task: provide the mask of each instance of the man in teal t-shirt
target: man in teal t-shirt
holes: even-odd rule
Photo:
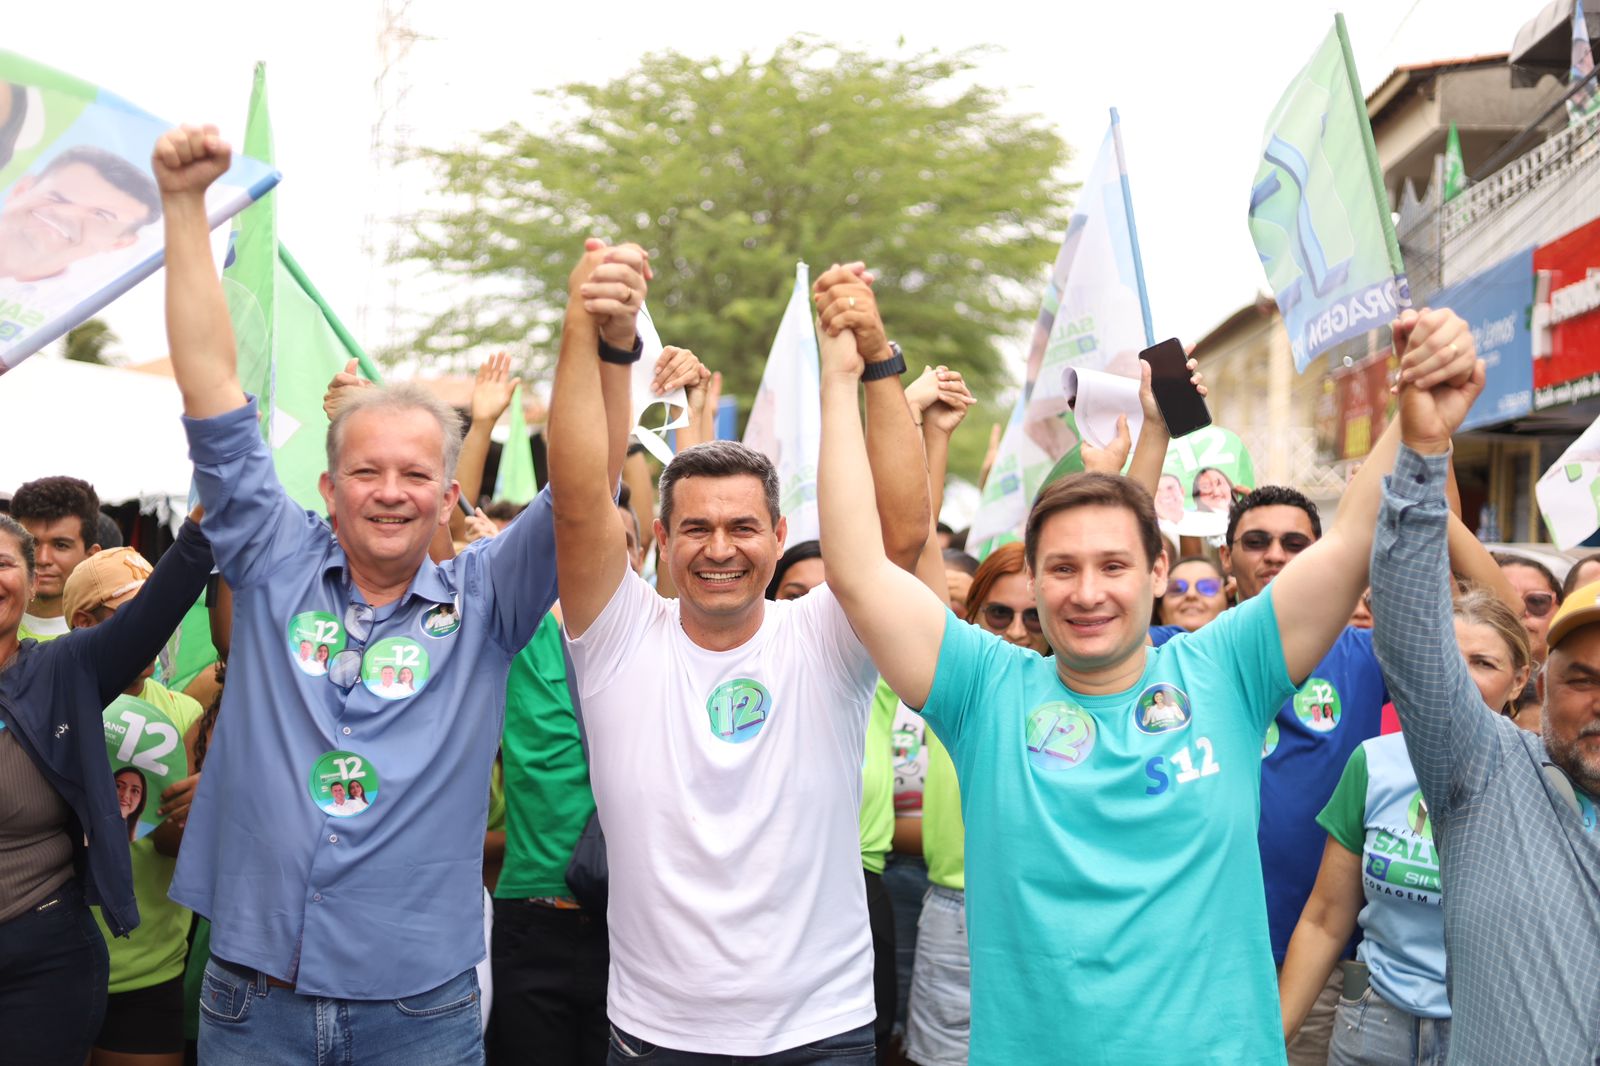
[[[822,542],[830,586],[885,679],[948,746],[957,769],[966,829],[966,895],[973,981],[970,1062],[1282,1064],[1285,1060],[1256,839],[1261,738],[1278,707],[1333,646],[1365,585],[1383,472],[1392,466],[1398,431],[1386,433],[1346,493],[1333,529],[1279,574],[1267,593],[1201,630],[1153,650],[1145,644],[1154,598],[1164,592],[1167,571],[1151,495],[1126,477],[1095,473],[1070,474],[1044,489],[1029,515],[1024,542],[1030,584],[1054,659],[1041,659],[958,622],[934,594],[887,562],[879,536],[857,398],[861,368],[847,293],[819,292],[823,442],[818,479]],[[1470,331],[1449,311],[1434,311],[1396,323],[1396,348],[1422,388],[1465,389],[1476,365]]]

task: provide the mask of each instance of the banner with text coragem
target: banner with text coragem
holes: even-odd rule
[[[149,161],[155,143],[172,125],[89,83],[11,53],[0,51],[0,374],[83,321],[158,268],[164,256],[160,198]],[[275,186],[279,176],[270,166],[238,155],[227,173],[207,193],[207,214],[214,228]]]
[[[1045,291],[1030,346],[1024,387],[1005,432],[967,541],[981,553],[987,540],[1019,534],[1036,493],[1047,481],[1052,467],[1078,443],[1079,433],[1068,404],[1065,372],[1071,369],[1105,370],[1137,379],[1139,351],[1154,343],[1118,118],[1115,110],[1093,167],[1082,188]]]
[[[1250,231],[1286,326],[1299,371],[1327,349],[1392,322],[1410,303],[1409,289],[1342,14],[1321,46],[1288,88],[1266,122],[1262,161],[1253,183],[1248,214]]]

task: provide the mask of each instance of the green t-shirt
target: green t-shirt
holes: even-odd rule
[[[1085,696],[1064,686],[1055,663],[948,615],[924,719],[948,749],[958,773],[970,866],[965,872],[971,972],[971,1066],[1040,1061],[1115,1063],[1161,1061],[1249,1066],[1283,1066],[1285,1056],[1257,838],[1262,737],[1277,710],[1292,693],[1270,589],[1201,629],[1144,652],[1144,675],[1123,692]],[[1182,715],[1160,713],[1175,703]]]
[[[492,769],[487,824],[487,832],[504,831],[506,824],[506,804],[502,765],[498,760]]]
[[[1368,782],[1366,747],[1362,744],[1353,751],[1330,799],[1317,817],[1317,822],[1338,843],[1353,854],[1362,855],[1366,841],[1366,814]]]
[[[956,771],[948,752],[930,727],[925,732],[928,761],[923,793],[922,828],[923,850],[930,882],[951,889],[964,891],[964,826],[960,805],[960,789]]]
[[[167,897],[177,859],[156,852],[153,836],[148,835],[130,844],[134,891],[141,922],[126,938],[112,937],[97,906],[91,909],[107,941],[110,960],[108,993],[114,994],[146,988],[183,975],[192,913]],[[204,713],[199,703],[187,695],[172,692],[152,680],[146,681],[140,698],[160,708],[184,735]],[[150,796],[147,802],[159,804],[159,796]]]
[[[894,779],[892,742],[893,724],[898,697],[880,677],[873,699],[865,743],[862,798],[859,816],[859,828],[863,867],[869,872],[882,874],[887,854],[892,846],[894,826]]]
[[[575,845],[595,806],[567,683],[559,623],[552,614],[546,617],[530,642],[513,659],[508,677],[506,711],[501,747],[506,807],[506,848],[503,868],[493,896],[512,899],[571,895],[564,876]]]

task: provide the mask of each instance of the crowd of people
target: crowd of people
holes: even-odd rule
[[[481,494],[490,433],[516,384],[502,355],[479,369],[467,422],[419,385],[364,383],[349,366],[329,384],[325,521],[285,494],[238,374],[227,303],[211,256],[203,194],[231,157],[213,128],[182,127],[161,139],[153,160],[166,236],[167,331],[201,503],[153,570],[107,523],[90,484],[63,476],[18,487],[0,534],[0,1061],[24,1064],[333,1063],[1011,1063],[1582,1064],[1600,1054],[1600,556],[1559,579],[1529,558],[1492,556],[1457,517],[1450,440],[1484,383],[1470,329],[1450,310],[1406,311],[1395,324],[1398,414],[1324,526],[1315,504],[1291,487],[1208,481],[1204,503],[1228,517],[1220,545],[1166,535],[1157,509],[1168,435],[1145,373],[1142,422],[1040,492],[1020,539],[975,557],[939,522],[950,438],[975,400],[959,373],[934,367],[906,384],[863,264],[832,265],[813,286],[821,357],[820,537],[789,544],[773,462],[710,431],[712,373],[688,348],[665,348],[652,371],[657,394],[684,387],[692,416],[659,480],[629,447],[632,378],[651,260],[638,245],[588,241],[572,270],[548,421],[549,484],[529,506],[457,510]],[[202,595],[221,662],[208,706],[151,680],[156,654]]]

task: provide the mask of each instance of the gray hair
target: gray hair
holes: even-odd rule
[[[10,536],[17,541],[23,558],[27,575],[30,581],[35,577],[35,539],[23,526],[8,514],[0,514],[0,532]]]
[[[397,411],[414,409],[425,411],[438,422],[443,436],[443,477],[446,487],[454,475],[462,444],[463,426],[459,413],[415,381],[350,389],[329,424],[326,440],[328,470],[332,475],[337,469],[347,423],[359,411]]]
[[[775,527],[780,517],[780,485],[778,471],[765,455],[738,442],[714,439],[680,451],[666,467],[659,480],[659,503],[660,519],[664,527],[670,531],[674,501],[674,488],[679,481],[693,477],[723,478],[747,475],[755,477],[761,482],[771,522]]]

